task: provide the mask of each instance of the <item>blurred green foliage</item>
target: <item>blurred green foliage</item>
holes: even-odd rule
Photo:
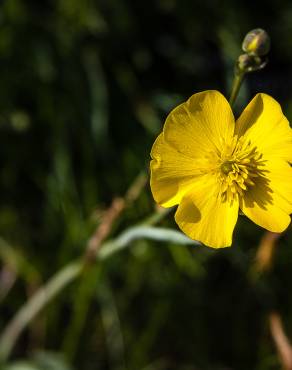
[[[208,89],[217,89],[229,95],[234,61],[240,53],[242,38],[251,28],[262,27],[269,32],[272,42],[270,61],[265,70],[249,76],[241,91],[236,108],[237,113],[256,92],[270,93],[281,103],[288,118],[292,119],[292,37],[292,3],[287,0],[275,2],[218,1],[164,0],[137,1],[125,0],[2,0],[0,7],[0,189],[1,193],[0,212],[0,327],[4,328],[8,321],[39,286],[69,261],[83,254],[86,243],[113,198],[123,196],[141,169],[147,171],[151,146],[169,110],[195,92]],[[250,276],[250,267],[263,231],[242,217],[236,229],[233,248],[216,251],[203,247],[178,245],[175,241],[165,242],[137,240],[127,249],[100,263],[61,293],[31,324],[17,343],[10,363],[4,370],[84,370],[107,369],[180,370],[279,369],[279,362],[267,326],[267,313],[275,308],[282,314],[287,332],[292,334],[292,300],[290,292],[292,277],[291,231],[286,232],[277,248],[273,269],[255,281]],[[136,201],[126,209],[114,225],[112,236],[149,216],[155,208],[148,185]],[[167,216],[159,225],[176,228],[171,216]]]

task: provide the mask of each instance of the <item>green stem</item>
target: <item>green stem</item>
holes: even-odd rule
[[[42,308],[56,296],[59,292],[76,278],[78,277],[82,270],[83,265],[79,260],[78,262],[72,263],[68,265],[54,276],[48,283],[38,290],[18,312],[6,328],[0,338],[0,363],[5,362],[9,356],[14,344],[22,331],[36,315],[40,312]]]
[[[62,291],[67,286],[80,276],[84,270],[84,261],[80,260],[69,264],[59,271],[26,302],[7,325],[0,337],[0,364],[6,362],[11,352],[16,341],[21,333],[40,311]],[[144,226],[140,226],[132,227],[125,231],[115,239],[104,243],[97,256],[97,260],[103,260],[126,247],[134,240],[141,238],[152,239],[161,241],[174,240],[178,243],[183,244],[195,243],[180,233],[170,230],[161,229],[160,232],[145,225],[153,225],[159,222],[167,213],[166,211],[156,213],[150,218],[149,218]]]
[[[236,71],[235,74],[232,86],[231,96],[230,97],[229,102],[231,106],[232,108],[234,104],[238,95],[239,91],[245,75],[245,73],[241,71]]]
[[[74,289],[74,299],[72,305],[72,313],[70,322],[65,331],[63,341],[62,348],[63,348],[62,352],[66,355],[67,361],[68,359],[72,364],[73,362],[76,350],[80,341],[82,337],[81,332],[85,322],[92,298],[96,292],[99,279],[100,271],[100,265],[96,264],[88,264],[79,279],[78,284]]]
[[[187,245],[200,245],[200,243],[196,241],[190,239],[180,232],[173,230],[165,228],[159,228],[148,226],[139,225],[129,228],[120,234],[116,239],[105,242],[100,250],[98,254],[98,259],[103,260],[109,257],[119,251],[124,249],[130,245],[134,241],[140,239],[155,240],[163,242],[164,241],[171,241],[178,244]]]

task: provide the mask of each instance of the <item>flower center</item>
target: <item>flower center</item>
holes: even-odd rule
[[[244,142],[241,140],[235,141],[235,139],[231,145],[227,145],[225,149],[219,156],[217,164],[219,164],[217,172],[220,186],[220,192],[223,201],[232,201],[239,196],[243,196],[243,193],[248,190],[248,188],[255,185],[256,178],[263,177],[267,171],[263,168],[265,162],[262,158],[262,154],[258,152],[257,148],[252,146],[250,142]]]
[[[232,171],[234,167],[234,162],[232,161],[226,160],[228,161],[223,162],[221,165],[221,171],[226,175],[228,175],[230,171]]]

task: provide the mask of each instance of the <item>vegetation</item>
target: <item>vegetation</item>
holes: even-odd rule
[[[247,76],[235,105],[236,116],[256,92],[268,93],[280,102],[288,119],[292,120],[292,88],[290,78],[292,67],[292,41],[291,36],[292,5],[290,1],[265,2],[225,1],[158,0],[142,1],[118,0],[4,0],[0,6],[0,192],[0,356],[5,370],[123,370],[210,370],[245,369],[268,370],[278,369],[285,360],[277,351],[277,331],[283,323],[285,333],[292,338],[292,299],[290,294],[292,274],[292,237],[290,229],[278,240],[263,238],[264,231],[242,216],[237,223],[232,248],[216,250],[191,243],[179,233],[173,219],[173,210],[166,212],[155,206],[148,183],[149,152],[168,112],[192,94],[206,89],[216,89],[230,96],[234,63],[241,51],[242,38],[251,28],[262,27],[269,32],[272,46],[267,66],[263,70]]]

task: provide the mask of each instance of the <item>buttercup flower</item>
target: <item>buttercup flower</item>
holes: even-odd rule
[[[206,91],[195,94],[186,102],[175,108],[167,118],[162,132],[157,138],[151,150],[151,179],[150,184],[154,199],[163,207],[178,206],[174,219],[183,232],[193,239],[215,248],[230,246],[232,242],[232,235],[238,216],[239,210],[258,225],[273,232],[282,232],[289,226],[292,209],[292,169],[289,164],[292,160],[292,132],[279,104],[267,94],[257,94],[248,105],[236,122],[229,104],[222,94],[217,91]]]

